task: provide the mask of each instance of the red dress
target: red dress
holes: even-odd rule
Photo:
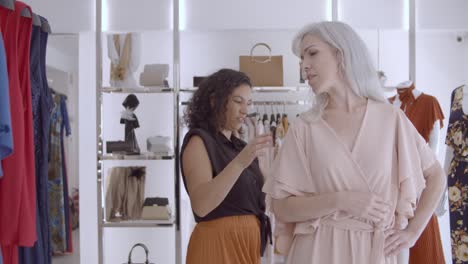
[[[0,182],[0,243],[5,264],[16,264],[18,257],[17,246],[32,247],[37,239],[36,228],[36,194],[34,150],[33,137],[29,60],[32,19],[20,16],[21,12],[24,8],[28,8],[32,14],[31,8],[22,2],[16,1],[14,11],[0,6],[0,25],[3,34],[9,79],[9,86],[12,130],[13,134],[13,145],[14,149],[12,155],[2,161],[4,175]]]

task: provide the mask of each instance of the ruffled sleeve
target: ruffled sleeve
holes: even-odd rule
[[[301,129],[304,129],[303,125],[297,122],[292,124],[284,139],[283,144],[268,174],[263,190],[267,195],[267,200],[272,198],[277,199],[283,199],[292,196],[302,196],[311,195],[314,191],[311,179],[311,174],[308,165],[304,149],[304,142],[301,138]],[[294,223],[285,223],[276,219],[274,230],[274,234],[276,238],[275,246],[277,251],[282,254],[286,255],[292,243],[295,225]]]
[[[304,134],[305,124],[301,123],[302,121],[296,120],[297,122],[293,123],[290,128],[284,139],[283,144],[271,168],[264,186],[263,191],[275,199],[283,199],[290,196],[300,196],[313,194],[315,190],[306,156],[304,145],[304,140],[300,137]]]
[[[426,169],[430,168],[437,160],[434,153],[423,138],[401,110],[397,109],[397,129],[396,133],[397,167],[399,189],[399,193],[396,211],[396,226],[403,230],[408,224],[408,220],[412,218],[417,205],[417,202],[425,186],[425,179],[423,173]]]

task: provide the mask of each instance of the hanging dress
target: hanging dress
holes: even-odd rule
[[[4,41],[9,79],[9,85],[11,118],[13,137],[14,153],[2,161],[4,175],[0,181],[0,240],[4,263],[13,264],[18,263],[18,246],[32,247],[37,239],[36,230],[36,213],[34,143],[33,138],[29,60],[32,19],[20,15],[25,8],[32,14],[31,8],[20,1],[15,1],[15,11],[0,7],[0,25]]]
[[[464,113],[463,104],[463,91],[466,87],[462,86],[454,90],[451,97],[451,109],[446,140],[446,144],[454,150],[454,156],[450,164],[448,179],[448,193],[450,213],[451,241],[452,243],[452,256],[453,264],[463,264],[468,263],[468,115]]]
[[[49,264],[48,259],[48,219],[43,218],[40,205],[44,202],[41,198],[44,194],[47,195],[47,174],[43,174],[41,169],[47,161],[47,156],[44,157],[42,141],[42,129],[43,125],[41,113],[41,100],[42,78],[40,61],[41,43],[41,27],[33,25],[31,37],[30,58],[30,72],[31,84],[32,106],[34,133],[35,159],[36,186],[37,210],[36,214],[37,234],[38,238],[33,247],[19,247],[19,264]]]
[[[67,113],[63,103],[64,99],[62,95],[56,95],[53,97],[54,103],[54,109],[51,118],[50,143],[50,154],[48,178],[48,182],[49,214],[49,219],[52,253],[62,253],[67,252],[69,247],[68,243],[67,234],[69,227],[67,220],[67,213],[68,209],[66,206],[68,197],[65,196],[67,187],[66,174],[64,164],[63,145],[62,138],[64,126],[67,127],[67,122],[68,118],[66,114]]]
[[[6,57],[4,47],[3,38],[0,33],[0,179],[3,175],[3,171],[2,168],[1,161],[12,153],[13,149],[13,140],[11,126],[11,122],[9,97],[8,74],[7,70]],[[0,247],[0,264],[3,264],[1,248]],[[0,30],[1,33],[1,27]]]
[[[409,87],[409,88],[398,91],[401,102],[401,108],[423,138],[424,138],[427,143],[435,122],[440,122],[440,126],[442,129],[444,116],[439,104],[435,97],[422,93],[416,99],[412,93],[415,88],[414,84]],[[426,227],[414,246],[410,249],[409,264],[441,264],[445,263],[437,216],[433,214]],[[396,97],[393,97],[388,100],[392,103],[395,101]]]
[[[13,150],[13,141],[11,124],[10,101],[9,93],[8,76],[6,57],[4,46],[3,38],[0,33],[0,162],[5,158],[11,154]],[[3,175],[3,172],[1,162],[0,165],[0,179]],[[1,33],[1,27],[0,30]]]

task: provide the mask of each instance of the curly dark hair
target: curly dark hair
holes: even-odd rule
[[[184,122],[188,125],[189,129],[200,128],[204,129],[212,133],[216,133],[219,129],[223,127],[225,123],[225,115],[228,98],[237,87],[244,85],[252,86],[249,78],[245,73],[230,69],[221,69],[204,79],[200,84],[198,89],[189,102],[185,112],[184,113]]]

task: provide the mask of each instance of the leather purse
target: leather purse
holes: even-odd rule
[[[271,55],[272,51],[269,45],[265,43],[256,43],[252,48],[249,56],[239,56],[239,67],[240,71],[248,75],[251,80],[253,86],[283,86],[283,58],[281,55],[275,56]],[[269,52],[269,56],[254,56],[254,50],[260,46],[265,47]]]
[[[107,141],[106,144],[106,152],[109,153],[119,153],[130,154],[138,152],[133,143],[132,142],[122,141]]]
[[[149,251],[147,247],[142,243],[136,243],[131,249],[128,256],[128,261],[122,264],[156,264],[154,263],[150,263],[149,260]],[[133,251],[136,247],[140,247],[144,249],[146,257],[146,261],[144,262],[133,262],[132,259],[132,255]]]
[[[141,219],[146,220],[169,220],[171,217],[171,210],[170,210],[168,198],[152,197],[150,197],[145,199],[142,212]]]

